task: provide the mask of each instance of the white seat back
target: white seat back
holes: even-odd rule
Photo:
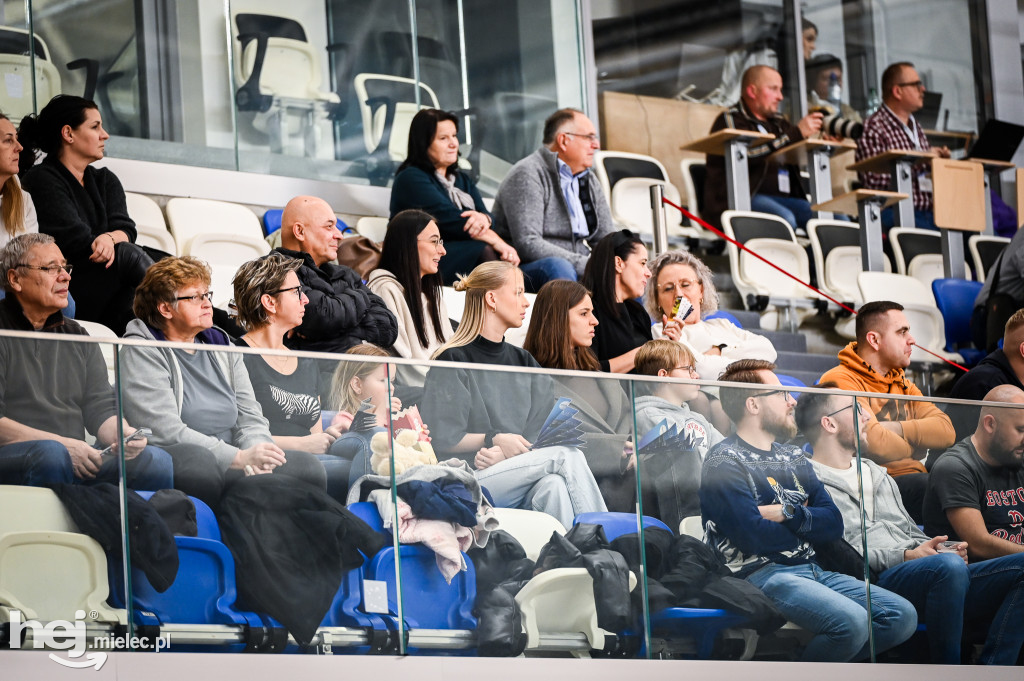
[[[527,557],[532,560],[536,560],[542,547],[550,541],[553,531],[563,536],[567,531],[558,520],[549,514],[537,511],[509,508],[495,508],[494,513],[500,524],[499,529],[506,531],[523,547]]]
[[[930,288],[931,282],[936,279],[945,278],[945,273],[942,254],[921,254],[913,258],[907,265],[907,275],[920,281]],[[967,280],[972,280],[972,275],[970,269],[965,261],[964,266]]]
[[[116,339],[119,338],[114,331],[99,323],[85,320],[76,320],[76,322],[86,330],[91,338]],[[115,382],[115,348],[113,343],[100,343],[100,350],[107,368],[109,381],[113,386]]]
[[[680,521],[679,535],[687,535],[703,541],[704,537],[704,528],[701,516],[691,516],[684,518]]]
[[[359,104],[363,128],[364,141],[367,152],[373,152],[379,145],[385,131],[386,117],[386,108],[382,105],[370,103],[369,91],[374,81],[381,81],[407,84],[411,86],[416,84],[415,80],[402,77],[376,73],[360,73],[354,77],[354,84]],[[392,159],[400,161],[407,155],[408,133],[412,117],[422,108],[440,108],[436,94],[426,83],[419,82],[420,102],[418,107],[413,97],[407,101],[395,102],[395,110],[388,150]]]
[[[94,539],[80,533],[54,492],[45,488],[18,486],[0,486],[0,622],[10,621],[11,610],[20,610],[23,619],[75,621],[75,611],[82,610],[95,622],[126,624],[126,611],[108,607],[105,602],[109,594],[106,558],[102,548]]]
[[[969,237],[968,242],[968,248],[971,255],[973,265],[978,281],[985,281],[988,273],[985,260],[982,256],[981,250],[985,245],[994,243],[999,244],[1003,247],[1010,242],[1009,238],[979,234],[976,234]]]
[[[645,178],[623,178],[616,183],[611,192],[610,204],[613,220],[642,235],[653,235],[653,212],[651,208],[650,188],[655,185],[662,186],[665,198],[679,205],[681,198],[676,187],[668,182]],[[685,229],[680,227],[681,213],[663,204],[662,211],[670,235],[683,233]]]
[[[174,255],[178,254],[177,247],[174,237],[169,231],[161,209],[155,201],[146,195],[126,191],[125,196],[129,215],[136,225],[138,235],[136,243],[143,246],[149,246]]]
[[[243,205],[214,200],[185,198],[173,198],[167,203],[166,210],[168,225],[175,239],[179,253],[185,255],[191,253],[190,242],[195,236],[202,234],[234,234],[262,241],[264,237],[259,219],[253,211]]]
[[[810,290],[744,250],[739,256],[738,270],[743,281],[748,283],[762,293],[766,295],[791,298],[806,298],[814,295]],[[804,281],[809,281],[810,277],[809,264],[806,252],[798,244],[777,239],[758,239],[750,240],[745,244],[750,250]]]
[[[213,303],[219,307],[225,308],[234,295],[232,281],[238,268],[245,263],[264,256],[271,251],[265,240],[248,238],[240,235],[211,233],[198,235],[192,238],[188,254],[205,261],[210,267],[212,272],[210,289],[214,292]]]
[[[375,242],[380,243],[384,240],[389,222],[388,218],[372,216],[359,217],[355,225],[355,229],[359,234],[368,238]]]

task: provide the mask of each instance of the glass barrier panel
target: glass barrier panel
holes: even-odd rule
[[[5,3],[5,18],[23,21],[25,8],[30,6],[37,66],[36,111],[40,111],[56,93],[80,96],[97,103],[105,131],[111,136],[104,151],[115,157],[167,162],[206,167],[232,169],[236,167],[234,122],[229,103],[231,97],[222,4],[199,2],[164,3],[117,0],[101,3],[64,3],[53,0],[34,0],[24,3]]]
[[[119,351],[119,385],[127,424],[150,428],[149,444],[159,448],[173,466],[173,482],[140,486],[139,490],[159,490],[161,515],[174,532],[173,546],[159,549],[178,553],[178,571],[153,575],[145,553],[132,566],[132,592],[135,629],[168,637],[171,651],[300,652],[328,654],[402,653],[394,611],[396,577],[394,564],[381,557],[393,544],[382,517],[395,518],[387,481],[379,503],[352,504],[347,508],[350,472],[369,461],[374,417],[334,398],[335,393],[348,397],[351,387],[332,392],[333,385],[373,385],[387,405],[387,365],[378,357],[355,358],[298,356],[283,350],[261,349],[254,345],[244,349],[211,345],[125,344]],[[136,319],[129,328],[129,338],[153,340],[151,328]],[[155,534],[146,534],[138,550],[154,550]],[[353,416],[370,427],[353,428]],[[389,457],[389,441],[385,436],[383,456]],[[215,341],[216,328],[203,337]]]
[[[3,405],[3,423],[0,433],[0,613],[5,649],[48,650],[69,666],[106,656],[105,651],[126,649],[127,637],[124,628],[131,616],[124,599],[125,563],[122,541],[123,529],[121,469],[126,466],[129,479],[170,486],[170,460],[150,447],[138,451],[138,442],[127,447],[129,461],[122,461],[115,443],[124,436],[117,397],[110,381],[114,368],[115,347],[110,343],[53,334],[22,333],[20,337],[0,331],[0,401]],[[20,314],[20,309],[4,301],[5,315]]]
[[[413,436],[401,429],[422,420],[429,432],[429,447],[439,464],[409,468],[396,479],[400,513],[408,506],[414,515],[439,516],[446,541],[438,544],[418,573],[402,569],[403,599],[411,653],[495,656],[636,656],[643,647],[642,560],[638,518],[636,467],[632,454],[633,410],[625,382],[610,376],[508,367],[452,363],[434,366],[399,364],[396,385],[403,409],[396,419],[396,471],[401,442]],[[488,351],[487,341],[481,338],[446,353],[454,360]],[[430,476],[443,488],[432,497],[437,508],[428,508],[423,487],[410,481]],[[400,452],[407,463],[422,460],[422,444]],[[525,358],[524,350],[505,345],[509,357]]]

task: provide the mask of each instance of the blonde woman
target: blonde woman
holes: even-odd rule
[[[421,409],[425,422],[431,426],[432,442],[439,459],[449,455],[465,459],[475,470],[479,482],[489,490],[498,506],[525,508],[549,513],[569,527],[577,513],[607,510],[600,491],[580,449],[556,446],[533,451],[531,446],[555,402],[552,380],[548,376],[523,372],[498,372],[470,367],[463,369],[432,367],[427,376]],[[486,364],[522,368],[541,368],[529,352],[504,342],[504,333],[522,325],[529,302],[525,298],[522,272],[509,262],[494,261],[481,264],[454,284],[457,291],[467,292],[463,317],[454,336],[436,352],[433,359],[482,365]]]

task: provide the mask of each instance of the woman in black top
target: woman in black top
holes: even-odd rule
[[[550,513],[569,528],[575,515],[583,512],[608,510],[580,449],[569,447],[547,447],[532,451],[532,444],[556,402],[550,376],[523,372],[496,372],[469,367],[462,369],[432,367],[427,376],[421,411],[431,430],[432,443],[439,456],[452,455],[465,459],[476,471],[477,478],[491,493],[498,506],[526,508]],[[529,303],[525,297],[522,271],[508,262],[494,261],[478,265],[470,275],[461,277],[454,288],[467,293],[463,317],[453,338],[438,350],[433,359],[469,363],[541,368],[529,353],[504,341],[506,331],[521,326]]]
[[[355,451],[339,438],[343,429],[335,426],[323,428],[318,390],[319,369],[315,360],[282,354],[245,354],[244,361],[257,400],[267,421],[275,444],[284,450],[306,452],[317,455],[326,468],[329,494],[340,500],[345,498],[350,465]],[[272,253],[266,257],[246,263],[236,273],[233,284],[239,323],[248,331],[234,343],[239,346],[287,352],[283,338],[300,324],[308,301],[296,273],[303,261]]]
[[[594,312],[600,323],[596,328],[592,348],[600,362],[602,370],[615,373],[632,373],[637,349],[652,337],[650,318],[641,303],[635,300],[643,296],[651,273],[647,266],[648,251],[638,236],[629,230],[620,230],[603,238],[593,250],[585,269],[583,283],[592,293]],[[666,325],[664,336],[678,340],[679,323],[671,319]]]
[[[133,319],[132,304],[135,290],[153,261],[142,249],[134,244],[137,234],[134,222],[128,215],[124,190],[116,176],[108,169],[91,167],[92,163],[103,158],[105,143],[108,137],[95,102],[70,95],[57,95],[35,116],[23,117],[19,130],[19,140],[24,148],[21,155],[22,183],[33,197],[38,217],[39,231],[53,236],[66,259],[76,269],[69,288],[76,302],[78,318],[102,323],[122,336],[128,322]],[[37,149],[46,153],[45,161],[34,167]]]

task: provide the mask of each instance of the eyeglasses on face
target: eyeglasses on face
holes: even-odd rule
[[[273,295],[290,292],[294,291],[298,299],[302,300],[301,299],[305,292],[305,288],[302,284],[292,287],[285,288],[279,289],[273,292]]]
[[[909,82],[896,84],[900,87],[912,87],[920,89],[924,89],[924,83],[920,80]]]
[[[577,137],[585,138],[589,142],[592,144],[599,144],[600,140],[599,136],[595,133],[587,134],[586,135],[578,133],[570,132],[566,131],[565,134]]]
[[[179,296],[174,298],[175,301],[190,301],[194,303],[200,303],[204,299],[207,301],[211,302],[214,294],[212,290],[208,290],[207,292],[188,296]]]
[[[71,273],[74,266],[70,264],[41,266],[24,263],[19,263],[14,267],[24,267],[45,272],[49,275],[59,275],[59,270],[64,270],[69,276]]]
[[[672,371],[679,370],[685,371],[688,373],[696,373],[696,367],[693,365],[682,365],[680,366],[673,367]]]
[[[770,397],[775,395],[780,394],[784,395],[787,400],[792,398],[795,402],[795,397],[792,392],[786,389],[778,389],[760,393],[754,396],[757,397]]]
[[[418,239],[418,241],[429,243],[433,248],[438,249],[442,248],[444,245],[444,240],[441,238],[432,238],[428,239]]]
[[[830,413],[823,415],[826,417],[832,417],[841,412],[845,410],[853,407],[853,401],[851,403],[845,406]]]

